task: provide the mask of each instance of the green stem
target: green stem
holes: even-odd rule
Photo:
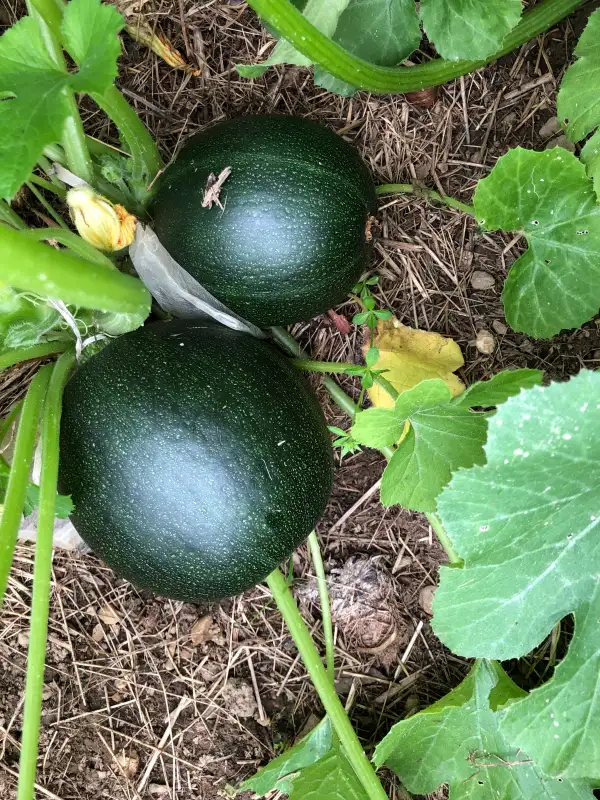
[[[71,351],[61,356],[54,367],[44,402],[41,437],[42,461],[33,583],[30,636],[28,655],[18,788],[17,800],[33,800],[36,773],[48,624],[51,576],[53,534],[58,473],[60,420],[63,390],[76,358]]]
[[[22,405],[22,400],[15,405],[4,419],[0,423],[0,444],[1,446],[15,420],[21,411]]]
[[[34,174],[32,174],[29,179],[29,183],[35,184],[37,186],[53,193],[62,198],[65,198],[67,193],[65,189]]]
[[[385,390],[392,400],[396,401],[399,397],[399,393],[392,384],[391,382],[381,375],[374,376],[375,381],[379,386]]]
[[[93,99],[115,124],[129,149],[133,160],[132,169],[133,179],[138,181],[143,180],[149,184],[163,166],[161,157],[152,137],[135,112],[118,89],[113,85],[107,92],[101,95],[95,93],[91,95]],[[147,200],[151,200],[152,192],[148,191]]]
[[[68,226],[59,214],[55,210],[52,206],[43,196],[34,185],[30,181],[26,181],[26,185],[46,211],[54,220],[60,228],[68,229]]]
[[[308,542],[312,560],[315,571],[320,602],[324,636],[325,642],[327,671],[330,679],[333,683],[335,679],[335,657],[331,611],[328,590],[323,561],[318,537],[315,531],[312,531],[308,538]]]
[[[312,639],[309,631],[299,612],[291,592],[281,572],[277,568],[266,579],[279,610],[285,621],[323,705],[339,738],[346,755],[363,787],[367,796],[372,800],[388,800],[373,767],[367,757],[335,690]]]
[[[95,310],[137,314],[150,312],[150,296],[144,284],[138,279],[75,256],[67,250],[60,251],[38,242],[33,241],[23,234],[5,226],[0,226],[0,262],[2,266],[2,279],[15,288],[62,300],[66,303]]]
[[[49,228],[37,228],[26,231],[24,235],[35,241],[46,241],[53,240],[67,247],[76,255],[87,260],[112,270],[117,269],[112,261],[106,256],[76,234],[70,230],[66,230]]]
[[[477,61],[448,61],[438,58],[426,63],[410,67],[379,67],[352,55],[319,31],[302,14],[289,0],[249,0],[250,5],[268,25],[272,27],[313,63],[319,64],[334,76],[358,88],[381,94],[410,92],[445,83],[455,78],[473,71],[505,55],[549,28],[586,2],[586,0],[543,0],[530,11],[526,12],[517,26],[505,37],[501,50],[485,59]]]
[[[475,218],[475,211],[474,207],[449,196],[440,194],[434,190],[409,184],[381,184],[376,189],[377,195],[394,194],[410,194],[430,200],[434,200],[442,203],[449,207],[457,209]]]
[[[2,514],[0,521],[0,607],[3,602],[22,516],[32,463],[37,429],[40,412],[54,365],[48,365],[40,369],[31,383],[24,402],[16,437],[11,469],[9,475]]]
[[[300,370],[307,371],[327,373],[344,373],[349,369],[355,369],[361,366],[353,363],[316,361],[302,358],[293,358],[290,362]]]
[[[0,353],[0,370],[6,369],[18,363],[32,359],[41,358],[62,352],[72,347],[72,342],[68,341],[51,341],[27,347],[13,349]]]
[[[67,191],[64,184],[56,175],[52,174],[52,162],[45,155],[41,155],[38,161],[38,165],[43,172],[47,175],[51,184],[57,189],[61,190],[61,196],[65,196]],[[31,179],[33,180],[33,175]]]
[[[455,550],[449,537],[439,517],[435,512],[425,513],[426,517],[447,555],[451,565],[458,565],[462,564],[462,560]]]
[[[0,199],[0,221],[18,230],[27,230],[27,225],[11,207],[6,201]]]

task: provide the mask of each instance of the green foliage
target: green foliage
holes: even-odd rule
[[[374,761],[377,766],[385,764],[397,774],[410,792],[422,794],[433,792],[444,783],[449,783],[450,800],[486,800],[491,797],[509,800],[592,800],[594,794],[586,782],[571,782],[547,776],[523,749],[506,736],[499,724],[498,706],[524,694],[495,662],[479,661],[459,686],[432,706],[396,724],[376,748]]]
[[[590,15],[587,25],[580,38],[574,52],[578,59],[576,63],[570,66],[563,79],[557,98],[557,112],[569,138],[577,143],[600,126],[600,8]],[[582,159],[587,166],[588,174],[594,181],[596,193],[600,196],[600,131],[597,131],[591,142],[587,144],[582,153]]]
[[[474,198],[475,211],[481,226],[488,230],[518,231],[527,239],[528,249],[512,266],[504,287],[503,299],[507,320],[512,328],[538,338],[551,337],[563,329],[578,326],[596,314],[600,305],[600,207],[584,166],[574,155],[559,147],[538,153],[517,147],[500,158],[489,176],[478,183]]]
[[[42,153],[44,146],[62,141],[65,123],[72,111],[68,96],[70,91],[103,93],[110,87],[117,73],[116,61],[121,49],[117,34],[124,24],[122,17],[112,6],[102,4],[97,0],[71,0],[64,12],[62,34],[65,46],[79,67],[78,71],[70,73],[64,64],[57,63],[48,53],[37,22],[31,16],[21,19],[0,37],[0,96],[10,99],[0,103],[0,196],[10,200],[28,177]]]
[[[429,40],[435,43],[436,49],[441,56],[450,60],[465,59],[484,59],[500,50],[504,38],[518,23],[522,13],[522,0],[486,0],[483,4],[469,0],[420,0],[420,17]]]
[[[36,344],[61,321],[58,312],[47,304],[43,299],[34,295],[16,291],[7,285],[0,283],[0,350],[4,350],[30,346]]]
[[[29,516],[37,507],[39,503],[39,486],[33,483],[29,483],[26,491],[25,500],[23,511],[24,516]],[[74,507],[69,496],[57,494],[56,499],[55,512],[55,516],[61,519],[65,519],[69,517],[72,512]],[[9,470],[3,462],[0,466],[0,505],[3,504],[7,486]]]
[[[299,771],[304,770],[322,759],[330,753],[333,745],[333,737],[331,725],[329,719],[325,718],[301,740],[240,785],[238,792],[251,791],[261,797],[275,790],[289,794]]]
[[[343,459],[345,455],[353,454],[360,451],[360,445],[353,437],[351,433],[335,426],[328,426],[328,430],[337,437],[332,443],[334,447],[341,447],[340,458]]]
[[[504,402],[521,391],[542,383],[543,374],[540,370],[532,369],[517,369],[515,370],[505,370],[485,381],[479,381],[470,386],[453,400],[454,404],[472,408],[477,407],[487,407],[496,406]]]
[[[600,553],[597,543],[600,509],[597,486],[600,481],[600,373],[583,371],[566,383],[528,389],[500,406],[491,422],[486,451],[487,464],[456,474],[439,500],[439,512],[451,541],[465,564],[460,568],[441,568],[441,579],[434,603],[433,628],[442,641],[459,655],[505,659],[523,656],[543,640],[558,620],[573,612],[577,624],[568,654],[551,679],[541,688],[507,710],[506,732],[549,772],[577,777],[600,774],[600,756],[593,710],[599,699],[597,680],[600,643],[595,625],[600,611],[597,576],[600,571]]]

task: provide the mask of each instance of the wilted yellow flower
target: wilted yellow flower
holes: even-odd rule
[[[121,205],[111,203],[108,199],[97,193],[90,186],[79,186],[70,189],[67,195],[67,201],[72,219],[81,237],[99,250],[116,251],[131,244],[134,239],[137,218],[131,214]]]

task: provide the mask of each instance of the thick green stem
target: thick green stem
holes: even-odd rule
[[[29,230],[24,233],[25,236],[35,241],[46,241],[53,240],[69,248],[74,254],[99,265],[112,270],[117,269],[112,261],[106,256],[73,232],[69,230],[46,228],[38,228]]]
[[[353,363],[316,361],[302,358],[293,358],[290,362],[300,370],[327,373],[344,373],[349,369],[355,369],[361,366]]]
[[[326,657],[327,671],[331,681],[334,682],[335,678],[335,657],[332,620],[328,590],[323,561],[318,537],[316,532],[312,531],[308,538],[308,542],[312,560],[315,571],[320,602],[326,653]]]
[[[426,517],[447,555],[451,565],[460,565],[463,561],[455,550],[439,516],[435,513],[431,512],[425,514]]]
[[[116,87],[112,86],[104,95],[91,94],[94,100],[116,125],[133,158],[132,173],[134,180],[146,180],[149,184],[163,166],[161,157],[152,137],[139,118],[136,113]],[[147,201],[151,200],[152,192],[147,191]]]
[[[4,223],[18,230],[27,230],[27,225],[11,207],[6,201],[0,199],[0,222]]]
[[[33,800],[36,773],[47,636],[51,579],[52,549],[58,473],[60,420],[63,390],[75,360],[74,354],[70,352],[62,355],[57,362],[52,374],[44,402],[41,437],[42,457],[39,504],[33,583],[30,636],[28,658],[17,800]]]
[[[249,5],[258,13],[260,17],[313,63],[319,64],[334,76],[358,88],[381,94],[410,92],[441,84],[473,71],[503,56],[546,30],[583,4],[587,0],[544,0],[524,15],[518,25],[505,37],[501,50],[484,60],[474,61],[448,61],[438,58],[427,63],[409,67],[379,67],[352,55],[320,32],[301,13],[289,0],[249,0]]]
[[[15,442],[15,447],[0,522],[0,607],[3,602],[24,506],[33,457],[40,410],[45,396],[54,365],[48,365],[40,369],[31,384],[24,402]]]
[[[299,612],[291,592],[281,572],[277,568],[267,578],[267,582],[282,616],[299,651],[309,675],[344,749],[345,753],[364,789],[367,796],[372,800],[387,800],[387,796],[364,750],[336,693],[332,683],[317,651],[308,629]]]
[[[62,300],[66,303],[97,310],[137,314],[150,312],[150,296],[144,284],[136,278],[77,257],[67,250],[59,251],[49,246],[33,241],[19,232],[5,226],[0,226],[0,262],[2,266],[2,279],[15,288]]]
[[[18,363],[32,359],[41,358],[62,352],[72,347],[72,342],[68,341],[52,341],[26,347],[13,349],[0,353],[0,371],[8,368]]]
[[[470,215],[475,218],[475,210],[473,206],[462,202],[456,199],[439,193],[434,190],[409,184],[381,184],[376,189],[377,195],[396,194],[413,194],[424,199],[437,201],[442,203],[449,207],[454,208]]]

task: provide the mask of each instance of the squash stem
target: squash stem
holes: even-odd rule
[[[277,568],[266,579],[278,608],[284,619],[306,667],[308,673],[337,734],[347,757],[370,800],[387,800],[387,796],[365,752],[338,697],[328,674],[323,664],[306,625],[298,610],[296,603],[282,573]]]
[[[29,347],[12,349],[0,354],[0,371],[8,368],[18,363],[32,359],[41,358],[63,352],[73,345],[71,341],[52,341],[33,345]]]
[[[23,403],[21,401],[15,404],[5,418],[0,421],[0,448],[11,427],[20,413]]]
[[[333,630],[329,597],[323,561],[318,536],[316,531],[312,531],[308,538],[308,542],[312,560],[316,575],[318,589],[320,602],[326,653],[326,662],[328,675],[333,684],[335,677],[335,656],[334,649]]]
[[[11,207],[6,201],[0,199],[0,222],[8,225],[19,230],[27,230],[27,225]]]
[[[19,528],[21,521],[32,462],[40,412],[53,368],[53,364],[41,368],[31,383],[24,402],[16,437],[14,453],[0,522],[0,607],[4,599]]]
[[[375,65],[353,55],[319,31],[289,0],[249,0],[249,4],[263,20],[313,63],[318,64],[337,78],[361,89],[380,94],[410,92],[445,83],[457,77],[474,71],[510,52],[549,28],[583,4],[587,0],[543,0],[531,10],[526,12],[517,26],[507,34],[499,51],[482,60],[476,61],[463,60],[449,61],[439,58],[411,67],[383,67]]]
[[[475,210],[473,206],[462,202],[452,197],[438,193],[434,190],[410,184],[383,184],[376,187],[376,191],[377,195],[398,194],[413,194],[417,197],[440,202],[447,206],[461,211],[475,218]]]
[[[36,773],[48,624],[51,577],[52,551],[58,473],[60,420],[63,390],[75,361],[73,351],[62,354],[54,367],[44,402],[41,437],[42,457],[37,534],[33,580],[30,637],[27,668],[24,712],[17,800],[33,800]]]
[[[329,377],[325,377],[322,381],[324,386],[334,401],[349,417],[353,418],[357,410],[357,405],[347,393]],[[300,347],[292,335],[285,329],[278,327],[272,327],[270,331],[273,338],[281,347],[294,357],[294,361],[310,360],[308,356]],[[461,563],[461,559],[454,549],[439,517],[433,513],[426,513],[425,515],[447,555],[451,565],[457,565]],[[384,447],[379,449],[383,456],[389,461],[395,452],[393,447]]]

